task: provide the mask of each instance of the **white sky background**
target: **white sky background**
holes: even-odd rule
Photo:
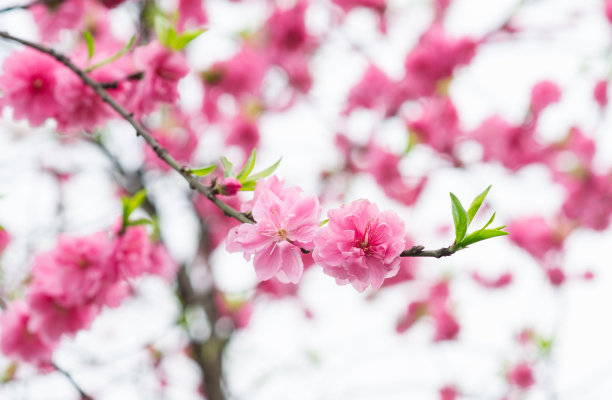
[[[226,368],[231,400],[354,400],[437,399],[437,388],[452,382],[473,399],[499,399],[504,393],[503,367],[521,358],[513,336],[524,327],[532,327],[544,336],[557,333],[551,366],[539,362],[535,380],[547,383],[528,393],[524,399],[612,399],[612,325],[608,310],[612,295],[608,256],[611,231],[600,233],[577,231],[568,240],[564,267],[569,274],[594,269],[597,278],[592,283],[572,282],[554,291],[535,262],[504,239],[492,239],[445,259],[421,261],[420,274],[432,281],[451,274],[451,297],[462,329],[457,342],[431,344],[432,327],[424,321],[400,336],[394,332],[395,322],[410,300],[418,298],[426,287],[424,280],[387,289],[375,296],[357,293],[352,287],[339,287],[316,267],[305,274],[300,294],[315,318],[307,320],[298,301],[257,303],[250,327],[235,335],[226,352]],[[474,128],[482,119],[495,113],[518,122],[527,108],[531,86],[543,78],[555,80],[563,89],[562,101],[546,110],[539,128],[543,140],[560,139],[573,124],[598,137],[597,161],[603,168],[612,165],[609,118],[601,119],[591,98],[593,83],[610,72],[610,29],[604,18],[599,0],[540,0],[524,6],[515,20],[529,32],[519,40],[483,45],[472,63],[459,71],[450,89],[464,128]],[[371,60],[392,75],[400,76],[404,55],[430,21],[429,1],[401,0],[391,2],[389,38],[378,35],[374,17],[366,11],[355,11],[314,60],[315,83],[310,102],[282,115],[270,115],[262,121],[263,144],[258,154],[262,167],[283,156],[277,175],[313,194],[316,190],[319,169],[332,167],[339,163],[332,136],[341,126],[337,116],[347,91],[359,78],[367,63],[364,55],[350,51],[350,43],[358,44]],[[0,215],[0,221],[17,239],[3,258],[7,286],[22,277],[32,248],[47,249],[54,243],[56,186],[37,171],[41,160],[52,165],[78,165],[81,172],[69,187],[66,228],[71,233],[84,233],[107,226],[119,213],[119,205],[112,199],[103,157],[90,151],[66,151],[42,129],[32,133],[25,123],[14,124],[5,110],[2,131],[23,130],[24,137],[14,142],[9,134],[0,134]],[[81,332],[75,340],[65,340],[55,359],[98,399],[153,399],[158,395],[147,357],[139,348],[146,342],[175,352],[165,363],[170,382],[164,399],[196,399],[197,369],[175,350],[184,337],[172,324],[178,309],[170,290],[156,280],[145,281],[135,297],[119,309],[102,313],[89,332]],[[384,197],[371,177],[358,177],[345,199],[367,198],[402,215],[413,238],[430,249],[450,244],[453,238],[438,235],[439,227],[452,224],[448,192],[452,191],[465,203],[490,184],[494,186],[487,199],[501,224],[518,216],[554,215],[562,202],[562,188],[552,184],[544,168],[530,166],[513,175],[493,164],[460,170],[438,168],[429,151],[417,148],[402,164],[407,177],[433,170],[426,191],[414,209],[407,209]],[[238,3],[210,0],[208,9],[213,28],[190,46],[189,61],[199,70],[230,56],[237,46],[231,35],[246,27],[258,27],[266,13],[254,2]],[[178,260],[188,259],[195,248],[195,224],[181,195],[187,186],[174,176],[156,178],[151,189],[163,205],[165,238]],[[482,35],[503,21],[517,1],[455,0],[445,24],[453,35]],[[0,399],[67,399],[74,393],[62,376],[48,375],[0,387]],[[221,289],[238,292],[250,289],[255,281],[251,263],[221,249],[213,260]],[[124,123],[111,124],[114,147],[126,165],[138,166],[130,149],[141,145]],[[516,279],[509,288],[492,292],[477,287],[468,276],[473,269],[492,276],[510,269]],[[31,20],[25,11],[0,16],[0,29],[35,38]],[[376,137],[391,148],[405,148],[405,131],[401,122],[387,122]],[[366,111],[349,120],[350,135],[366,140],[377,121]],[[185,107],[194,107],[201,95],[192,76],[181,85]],[[314,31],[326,25],[328,14],[322,3],[314,2],[308,17]],[[206,162],[225,154],[219,143],[212,142],[200,153]],[[128,24],[120,8],[114,22],[118,31]],[[13,47],[0,42],[0,57],[7,56]],[[84,368],[93,357],[100,365]],[[466,155],[478,150],[466,146]],[[0,360],[0,371],[8,361]]]

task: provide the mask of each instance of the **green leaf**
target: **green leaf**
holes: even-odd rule
[[[468,215],[468,226],[470,224],[485,198],[491,188],[491,184],[488,187],[473,200],[469,208],[467,213]]]
[[[254,190],[256,186],[256,182],[252,180],[248,180],[244,182],[242,182],[242,187],[238,190],[241,191],[252,191]]]
[[[134,226],[150,224],[151,225],[155,225],[154,221],[144,218],[139,219],[130,221],[125,225],[128,226]]]
[[[112,62],[119,58],[125,54],[131,49],[134,44],[135,40],[135,36],[132,36],[128,43],[120,50],[114,55],[96,64],[85,69],[84,71],[88,73],[94,70]]]
[[[85,39],[88,51],[88,60],[91,60],[94,54],[94,39],[92,35],[89,31],[88,32],[87,30],[83,32],[84,38]]]
[[[169,33],[168,41],[169,47],[176,51],[182,50],[185,47],[193,40],[207,30],[203,29],[188,30],[177,36],[176,32],[173,28]]]
[[[485,229],[493,222],[496,215],[495,211],[489,220],[482,229]]]
[[[123,227],[127,226],[129,222],[129,217],[133,212],[135,210],[142,204],[146,197],[146,190],[142,189],[136,193],[131,197],[122,197],[123,211]]]
[[[207,175],[214,171],[216,167],[216,164],[209,166],[200,168],[190,169],[189,172],[197,176],[202,177]]]
[[[455,227],[455,242],[456,244],[460,243],[465,236],[468,224],[468,216],[465,210],[456,196],[452,193],[450,193],[452,208],[453,219]]]
[[[253,169],[255,163],[256,157],[256,151],[257,150],[253,149],[243,168],[242,169],[238,174],[236,178],[240,181],[246,180]]]
[[[232,177],[233,175],[232,168],[233,164],[225,157],[222,157],[221,160],[224,170],[224,177]]]
[[[460,248],[464,248],[474,243],[494,237],[508,235],[508,232],[492,229],[483,229],[474,232],[469,235],[462,240],[456,247]]]
[[[258,180],[266,177],[272,174],[276,170],[280,163],[282,159],[282,156],[276,163],[262,171],[253,175],[249,177],[249,181],[253,181],[257,182]]]

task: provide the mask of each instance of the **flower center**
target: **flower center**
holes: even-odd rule
[[[32,87],[35,89],[39,89],[43,87],[44,82],[42,78],[37,78],[32,81]]]

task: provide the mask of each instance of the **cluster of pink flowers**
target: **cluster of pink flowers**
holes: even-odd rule
[[[60,131],[94,130],[114,116],[114,112],[91,88],[87,86],[73,72],[50,56],[31,49],[14,53],[4,61],[3,73],[0,77],[0,89],[3,93],[0,103],[0,107],[11,106],[16,119],[27,119],[32,126],[40,126],[50,117],[56,120]],[[122,58],[116,62],[94,70],[90,75],[93,79],[103,83],[116,83],[116,88],[109,89],[110,94],[138,116],[150,113],[158,104],[174,104],[178,98],[177,84],[179,80],[187,74],[188,68],[184,56],[180,53],[168,50],[155,41],[136,50],[132,61]],[[135,80],[125,80],[129,75],[141,71],[143,78]],[[82,65],[80,54],[74,61]],[[100,54],[108,54],[102,49]]]
[[[31,274],[31,280],[24,299],[12,302],[6,311],[0,315],[0,348],[5,355],[43,366],[48,365],[55,349],[63,336],[72,336],[82,329],[87,329],[103,307],[117,307],[130,293],[130,287],[126,280],[136,278],[146,274],[154,274],[169,280],[176,272],[177,266],[163,245],[151,241],[143,226],[127,227],[123,233],[115,232],[111,235],[105,232],[100,232],[84,237],[59,236],[56,248],[35,258]]]
[[[279,281],[297,283],[301,277],[304,267],[302,251],[312,251],[312,257],[316,263],[322,266],[325,273],[335,278],[338,284],[352,284],[360,293],[370,286],[376,289],[380,288],[385,278],[394,276],[398,272],[401,260],[400,255],[407,245],[404,236],[404,222],[392,211],[379,212],[377,206],[365,200],[359,200],[328,212],[329,222],[319,229],[321,209],[316,196],[303,196],[300,189],[293,187],[286,187],[275,177],[259,182],[255,191],[254,199],[245,206],[252,206],[252,215],[257,223],[240,225],[230,231],[226,249],[231,252],[243,252],[247,260],[254,256],[254,265],[258,280],[263,281],[276,277]]]

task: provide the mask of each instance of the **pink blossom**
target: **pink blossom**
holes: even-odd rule
[[[188,28],[198,28],[207,22],[208,19],[203,4],[203,0],[179,0],[178,9],[178,20],[177,27],[181,32]]]
[[[522,362],[514,366],[513,366],[509,372],[507,377],[510,384],[517,386],[522,389],[527,389],[532,386],[535,382],[531,366],[527,362]]]
[[[593,96],[595,100],[602,108],[606,106],[608,102],[608,93],[607,95],[608,81],[606,80],[601,80],[596,83],[593,92]],[[608,3],[612,4],[612,2]]]
[[[135,278],[151,270],[151,259],[152,245],[145,227],[143,226],[128,226],[122,234],[118,234],[113,241],[111,256],[111,262],[121,278]]]
[[[406,57],[405,64],[406,79],[414,85],[415,95],[422,96],[432,95],[436,90],[439,81],[451,77],[455,68],[469,63],[475,54],[477,43],[469,38],[455,39],[448,38],[441,23],[433,23],[421,37],[418,43]]]
[[[401,317],[397,323],[396,328],[397,333],[403,333],[411,327],[423,316],[427,315],[427,303],[423,301],[414,301],[409,304],[405,313]]]
[[[56,90],[57,102],[61,108],[61,112],[57,113],[58,130],[63,131],[75,131],[83,129],[90,132],[94,130],[107,122],[109,118],[115,115],[114,111],[97,95],[93,89],[83,83],[81,79],[72,71],[67,69],[61,69],[58,74],[59,83]],[[120,76],[108,69],[103,70],[96,70],[90,75],[95,79],[99,81],[113,81]]]
[[[531,95],[531,111],[537,116],[540,112],[551,104],[558,102],[561,97],[561,90],[557,84],[549,80],[545,80],[538,83],[532,88]]]
[[[265,25],[268,42],[274,57],[281,58],[288,52],[297,52],[310,49],[314,44],[313,38],[308,33],[306,29],[305,18],[305,14],[307,5],[307,1],[299,0],[294,7],[283,9],[277,8],[268,19]]]
[[[260,137],[259,129],[256,120],[248,117],[240,113],[237,116],[230,120],[228,128],[229,132],[225,142],[228,145],[234,145],[238,146],[243,150],[245,154],[250,154],[253,149],[257,147]]]
[[[485,120],[477,129],[472,132],[472,137],[478,141],[483,147],[483,161],[490,162],[497,161],[510,170],[515,171],[529,164],[538,162],[547,163],[550,154],[549,150],[537,141],[534,136],[535,124],[531,123],[519,125],[512,125],[498,116],[494,116]]]
[[[179,80],[188,74],[189,68],[185,57],[182,53],[165,48],[157,41],[153,41],[145,46],[137,48],[134,54],[135,63],[137,68],[144,72],[144,78],[137,83],[136,92],[128,106],[134,112],[139,115],[147,114],[154,110],[159,103],[174,104],[179,99],[178,84]]]
[[[457,112],[454,105],[448,97],[433,97],[423,104],[423,112],[420,118],[412,121],[408,121],[408,127],[417,137],[420,142],[428,145],[438,152],[452,156],[454,153],[454,147],[463,134],[459,124]]]
[[[401,157],[377,145],[373,142],[369,142],[365,148],[362,148],[360,153],[354,157],[355,168],[361,171],[370,173],[388,196],[406,205],[412,205],[417,201],[427,181],[426,176],[413,183],[409,184],[399,171],[399,164]]]
[[[0,254],[4,251],[10,242],[11,240],[11,236],[4,228],[0,226]]]
[[[230,59],[213,64],[212,67],[202,73],[203,81],[205,88],[203,107],[203,112],[210,121],[216,121],[219,115],[217,104],[219,97],[223,94],[229,94],[233,96],[239,101],[244,98],[253,97],[257,98],[260,94],[260,90],[263,78],[268,68],[268,62],[264,56],[245,45]]]
[[[239,180],[235,178],[229,177],[230,178],[226,178],[221,182],[221,186],[220,193],[226,195],[231,196],[236,194],[240,189],[242,185]]]
[[[602,231],[608,227],[612,213],[612,178],[608,175],[601,175],[591,172],[587,172],[582,176],[570,179],[564,179],[562,182],[568,193],[562,207],[563,212],[567,218],[593,230]]]
[[[563,244],[563,237],[559,236],[545,219],[541,217],[530,217],[511,221],[507,229],[510,234],[509,236],[512,241],[536,258],[542,260],[549,251],[557,251],[561,249]]]
[[[56,40],[61,29],[67,29],[80,31],[84,28],[85,22],[86,4],[85,0],[64,0],[62,1],[48,1],[47,4],[38,4],[29,8],[40,31],[41,36],[44,41],[50,42]],[[91,7],[91,4],[86,5]]]
[[[117,272],[109,265],[110,244],[106,233],[101,232],[89,236],[77,237],[60,236],[54,249],[37,257],[34,262],[32,270],[33,280],[32,284],[33,290],[40,291],[54,298],[55,301],[65,307],[79,306],[99,299],[100,294],[106,286],[115,281]]]
[[[10,357],[15,357],[27,362],[38,363],[50,363],[52,353],[58,342],[52,343],[46,342],[41,338],[37,332],[30,330],[29,326],[30,316],[30,311],[24,302],[13,302],[0,316],[0,348],[4,354]]]
[[[348,205],[344,205],[340,208],[328,211],[329,223],[317,231],[314,239],[315,247],[313,255],[315,262],[322,266],[325,273],[336,278],[336,282],[341,285],[350,283],[361,293],[370,285],[375,289],[379,289],[385,278],[393,276],[398,272],[401,252],[405,249],[404,232],[404,223],[395,212],[390,211],[380,212],[377,206],[365,200],[357,200]]]
[[[108,8],[112,8],[116,7],[125,1],[126,0],[99,0],[104,6]]]
[[[457,396],[458,396],[458,392],[454,385],[446,385],[439,390],[440,398],[440,400],[456,400]]]
[[[311,248],[314,232],[318,226],[321,210],[318,200],[315,196],[303,197],[299,188],[280,188],[264,184],[260,180],[255,191],[252,213],[256,224],[244,224],[232,229],[228,237],[227,250],[231,252],[243,251],[246,259],[250,259],[254,254],[254,265],[256,274],[259,281],[266,280],[275,276],[282,282],[298,283],[303,271],[303,266],[300,247]],[[279,181],[275,178],[270,178],[265,181],[275,184]]]
[[[612,0],[604,0],[604,12],[607,19],[610,24],[612,24]]]
[[[434,340],[435,342],[455,339],[458,334],[460,330],[460,326],[454,317],[445,309],[440,309],[433,313],[435,329],[435,333]]]
[[[386,287],[413,280],[415,279],[418,265],[416,257],[402,257],[400,263],[399,269],[397,274],[391,277],[386,278],[383,283],[381,287]],[[405,239],[405,249],[408,249],[413,246],[413,242],[410,237],[406,236]]]
[[[37,333],[42,340],[48,343],[57,343],[63,334],[76,334],[79,330],[89,328],[90,324],[97,315],[99,311],[99,306],[95,304],[83,304],[67,307],[58,302],[51,296],[35,287],[28,292],[27,303],[30,308],[30,318],[28,324],[28,329]]]
[[[156,243],[152,248],[150,254],[150,269],[146,272],[158,276],[167,281],[172,281],[178,270],[178,264],[173,260],[166,247],[161,243]]]
[[[473,280],[483,287],[485,288],[492,289],[502,288],[507,286],[511,284],[513,280],[513,276],[511,272],[506,272],[494,278],[485,277],[481,276],[479,272],[476,271],[471,274]]]
[[[3,73],[0,77],[0,91],[2,95],[0,102],[0,107],[9,106],[14,109],[14,115],[16,119],[26,118],[32,126],[39,126],[48,118],[56,116],[61,109],[56,99],[56,88],[58,84],[57,71],[63,68],[55,59],[30,48],[14,53],[3,62]]]
[[[552,166],[558,169],[564,170],[566,171],[578,168],[591,166],[596,148],[594,139],[587,137],[578,127],[571,127],[566,137],[559,143],[555,144],[555,150],[558,150],[558,158],[557,165]],[[567,165],[560,164],[563,160],[561,156],[566,155],[566,152],[570,152],[580,164],[576,165],[571,164]]]
[[[382,111],[386,115],[392,115],[398,107],[393,101],[393,93],[395,90],[396,84],[389,78],[387,74],[380,69],[375,64],[370,64],[361,79],[350,91],[347,99],[347,103],[343,113],[348,114],[358,107],[369,109]]]
[[[552,267],[554,268],[546,268],[545,270],[547,277],[549,281],[553,286],[558,287],[562,285],[565,281],[567,278],[563,270],[557,267]]]

